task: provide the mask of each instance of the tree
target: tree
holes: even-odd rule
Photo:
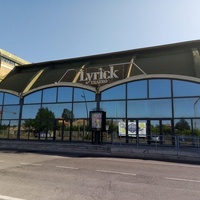
[[[46,132],[48,130],[53,130],[55,117],[54,113],[47,108],[40,108],[37,113],[35,118],[33,122],[33,127],[34,125],[35,130],[44,131]]]
[[[176,123],[175,128],[176,129],[181,130],[179,131],[190,130],[190,128],[189,124],[186,120],[182,118],[181,120],[180,118],[180,121]]]
[[[65,108],[64,110],[63,108],[62,118],[66,121],[70,121],[71,118],[73,121],[74,117],[74,113],[73,115],[72,111],[68,110],[70,109]]]

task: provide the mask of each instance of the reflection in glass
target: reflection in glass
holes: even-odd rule
[[[4,119],[18,119],[19,117],[19,112],[20,106],[4,106],[1,113],[1,118]]]
[[[42,91],[39,91],[32,93],[24,97],[24,104],[35,103],[41,103],[41,97]]]
[[[187,136],[191,136],[192,134],[192,132],[191,119],[181,118],[179,119],[175,119],[174,122],[175,130],[175,134],[178,135],[183,136],[183,135]]]
[[[3,101],[3,94],[4,93],[0,92],[0,105],[2,105]]]
[[[13,104],[19,104],[19,97],[16,96],[11,94],[5,93],[4,101],[4,105]]]
[[[162,120],[162,134],[166,136],[168,136],[172,134],[172,127],[171,120]]]
[[[74,88],[74,101],[94,101],[95,99],[95,93],[88,90],[86,90],[79,88]]]
[[[9,139],[17,139],[18,125],[18,120],[2,120],[1,122],[0,137],[0,138]]]
[[[47,108],[54,113],[56,119],[57,118],[62,118],[62,116],[64,109],[66,109],[70,111],[72,111],[72,103],[64,103],[66,104],[62,103],[64,104],[42,104],[42,107]]]
[[[194,136],[198,136],[199,138],[200,134],[200,119],[193,119],[193,134]]]
[[[151,130],[150,135],[155,136],[162,134],[160,132],[160,125],[159,120],[152,120],[150,121],[151,123]]]
[[[120,85],[119,85],[105,91],[103,91],[101,96],[102,100],[106,100],[121,99],[125,99],[126,85],[124,84]]]
[[[70,139],[70,128],[71,130],[70,122],[64,121],[62,123],[63,136],[61,137],[63,137],[63,141],[69,141]]]
[[[33,119],[35,118],[37,113],[41,106],[39,105],[24,105],[23,108],[22,115],[22,119]]]
[[[57,90],[57,88],[47,88],[49,89],[44,89],[43,92],[43,97],[42,101],[43,103],[56,102]]]
[[[125,116],[125,101],[111,101],[113,102],[109,101],[111,102],[101,102],[100,106],[103,111],[106,111],[106,118],[124,118]]]
[[[179,99],[174,99],[174,117],[200,117],[200,102],[196,104],[194,104],[196,100],[196,98],[177,98]]]
[[[58,102],[71,102],[72,100],[72,88],[70,87],[59,87],[58,90]]]
[[[147,81],[145,80],[141,80],[143,81],[137,81],[131,82],[127,84],[127,94],[128,92],[127,97],[128,99],[132,99],[147,98]]]
[[[22,120],[20,130],[20,139],[25,139],[38,140],[38,136],[34,126],[34,120],[30,119],[26,119],[28,120]]]
[[[10,124],[9,126],[10,122],[9,120],[2,120],[1,123],[0,128],[1,126],[0,131],[0,138],[5,139],[9,138],[8,137],[9,130]]]
[[[18,120],[10,120],[9,123],[9,131],[8,135],[9,139],[17,139],[18,127]]]
[[[173,82],[173,93],[174,97],[187,96],[200,96],[200,84],[196,83],[189,82],[185,81],[175,80]]]
[[[85,102],[81,103],[74,103],[73,110],[73,111],[75,118],[89,118],[89,111],[91,111],[95,110],[96,106],[96,103],[94,102],[87,102],[87,108]],[[88,114],[87,112],[88,109]]]
[[[164,100],[138,100],[128,101],[128,107],[127,112],[128,118],[150,118],[154,117],[159,118],[172,117],[172,113],[171,100],[167,99],[162,99]]]
[[[76,119],[78,120],[74,120],[72,126],[73,124],[72,131],[72,141],[82,141],[84,140],[85,128],[86,124],[85,126],[85,120],[81,119]]]
[[[149,97],[152,98],[166,97],[170,97],[171,95],[171,87],[170,80],[165,80],[156,79],[152,80],[149,80]]]
[[[114,129],[113,124],[113,120],[109,119],[106,119],[106,130],[101,134],[103,134],[102,137],[102,141],[105,142],[110,142],[108,143],[112,142],[113,144],[113,127]]]

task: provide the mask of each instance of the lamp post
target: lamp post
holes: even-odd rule
[[[83,95],[80,96],[84,99],[86,111],[87,117],[87,121],[88,119],[88,110],[87,103],[84,91],[83,89]]]
[[[199,100],[200,100],[200,96],[194,103],[194,114],[195,120],[194,125],[196,131],[197,128],[196,115],[196,106]]]
[[[84,91],[83,89],[83,95],[80,96],[84,99],[86,111],[87,119],[87,126],[88,124],[88,110],[87,103]],[[84,126],[83,139],[84,141],[85,129],[85,123],[84,121]]]

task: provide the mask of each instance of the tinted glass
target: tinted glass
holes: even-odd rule
[[[199,131],[200,129],[200,119],[193,119],[193,127],[194,129]]]
[[[56,102],[57,90],[57,88],[49,88],[44,90],[43,91],[43,98],[42,102],[44,103],[51,102]]]
[[[180,98],[178,99],[174,99],[174,116],[177,117],[200,117],[200,101],[197,101],[196,105],[195,103],[198,98]]]
[[[125,84],[121,85],[120,85],[107,90],[101,93],[103,94],[101,96],[102,100],[106,100],[121,99],[125,99],[125,94],[126,90],[125,88]]]
[[[91,101],[95,100],[95,93],[90,91],[79,88],[75,88],[74,91],[74,101]]]
[[[84,103],[74,103],[73,109],[73,113],[75,118],[89,118],[89,111],[91,111],[95,110],[96,106],[96,103],[94,102],[86,102],[88,103],[82,102]],[[88,110],[88,114],[87,116],[87,112]]]
[[[175,97],[182,96],[200,96],[200,84],[196,83],[189,82],[177,80],[174,80],[173,83],[173,94]]]
[[[8,104],[19,104],[19,97],[16,96],[11,94],[5,93],[4,103],[5,105]]]
[[[145,80],[141,80],[143,81],[137,81],[128,83],[127,86],[127,90],[128,94],[127,95],[128,99],[132,99],[147,98],[147,81]]]
[[[3,93],[0,92],[0,105],[2,105],[3,99]]]
[[[100,106],[103,111],[106,111],[106,117],[109,118],[119,118],[117,117],[121,118],[125,117],[125,101],[111,101],[109,102],[101,102],[101,105]]]
[[[26,96],[25,96],[24,100],[24,104],[33,103],[41,103],[41,94],[42,92],[41,91],[37,91],[37,92],[32,93]]]
[[[39,105],[24,105],[23,108],[22,115],[22,119],[30,119],[28,118],[33,119],[35,118],[38,111],[41,106]]]
[[[3,110],[2,115],[2,119],[18,119],[19,117],[19,106],[4,106],[2,112]]]
[[[66,103],[64,104],[42,104],[43,109],[44,108],[47,108],[54,113],[56,119],[57,118],[62,118],[62,116],[64,109],[66,109],[71,112],[72,110],[72,103]]]
[[[59,87],[58,90],[58,102],[71,102],[72,100],[72,88],[68,87]]]
[[[139,100],[132,101],[128,101],[128,108],[127,113],[129,118],[140,118],[138,117],[145,118],[149,118],[156,117],[154,118],[167,117],[172,117],[172,113],[171,100],[165,99],[167,100],[143,100],[139,101]]]
[[[162,80],[156,79],[154,80],[149,80],[149,97],[152,98],[169,97],[171,96],[171,87],[170,80]]]

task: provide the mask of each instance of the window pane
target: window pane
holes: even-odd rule
[[[22,119],[27,119],[31,118],[29,119],[33,119],[35,118],[37,113],[41,106],[39,105],[24,105],[23,108],[22,115]]]
[[[101,106],[100,104],[102,110],[105,111],[106,111],[106,118],[124,118],[125,116],[125,101],[110,101],[108,102],[101,102]]]
[[[125,99],[125,94],[126,90],[125,88],[125,84],[121,85],[120,85],[107,90],[103,92],[102,93],[102,97],[101,95],[102,100],[106,100],[119,99]]]
[[[178,99],[174,99],[174,116],[177,117],[200,117],[200,102],[197,102],[195,105],[196,100],[198,100],[198,98],[180,98]]]
[[[196,134],[196,135],[200,135],[198,134],[200,130],[200,119],[199,118],[197,119],[193,119],[193,127]]]
[[[58,90],[58,102],[71,102],[72,100],[72,88],[68,87],[59,87]]]
[[[200,96],[200,84],[196,83],[188,82],[184,81],[174,80],[173,83],[173,94],[175,97],[182,96]]]
[[[19,106],[4,106],[2,112],[2,117],[1,115],[2,119],[18,119],[19,117]]]
[[[2,120],[1,124],[0,137],[1,138],[11,139],[15,139],[17,138],[18,124],[18,120]]]
[[[8,134],[9,139],[17,139],[18,125],[18,120],[10,120],[9,123],[9,136]]]
[[[180,119],[176,119],[174,120],[175,130],[175,134],[181,136],[185,135],[186,136],[191,136],[192,134],[192,126],[191,119],[181,118]],[[185,144],[182,142],[186,142],[188,147],[190,144],[191,146],[191,140],[184,137],[180,137],[180,143],[179,145],[181,146]]]
[[[0,105],[2,105],[3,99],[3,94],[4,93],[0,92]]]
[[[35,92],[30,94],[26,96],[25,96],[24,100],[24,104],[35,103],[41,103],[41,93],[43,92],[39,91],[37,92]]]
[[[147,81],[145,80],[141,80],[143,81],[137,81],[128,83],[127,88],[128,93],[127,95],[128,99],[134,99],[143,98],[147,98]]]
[[[79,88],[75,88],[74,91],[74,101],[86,101],[84,100],[88,101],[92,101],[95,100],[95,93],[88,90],[81,89]]]
[[[87,102],[87,104],[83,103],[74,103],[73,111],[75,118],[89,118],[89,111],[91,111],[95,110],[96,106],[96,103],[94,102]],[[86,111],[86,110],[88,110],[88,116]]]
[[[64,109],[68,109],[71,113],[72,109],[72,103],[66,103],[68,104],[64,103],[66,104],[43,104],[42,106],[43,108],[47,108],[54,113],[56,119],[57,118],[62,118],[62,116]]]
[[[167,117],[172,117],[172,111],[171,104],[171,100],[137,100],[133,101],[128,101],[128,108],[127,113],[129,118],[140,118],[138,117],[145,118],[151,118],[156,117],[154,118]]]
[[[11,94],[5,93],[4,103],[5,105],[8,104],[19,104],[19,97],[16,96]]]
[[[56,102],[57,88],[51,88],[43,90],[43,103],[54,102]]]
[[[160,80],[156,79],[154,80],[150,80],[149,83],[149,96],[150,98],[163,97],[170,97],[171,95],[171,91],[170,80]]]

